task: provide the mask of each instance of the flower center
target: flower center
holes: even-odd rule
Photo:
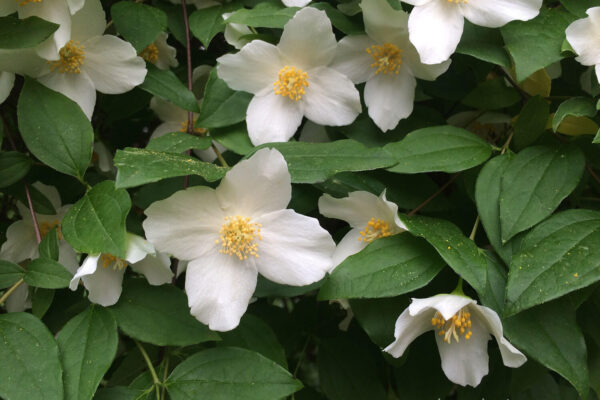
[[[152,43],[142,50],[138,55],[148,62],[156,62],[158,59],[159,51],[157,47],[154,43]]]
[[[85,55],[84,46],[77,41],[70,40],[59,52],[60,59],[56,61],[48,61],[53,72],[56,68],[61,73],[79,74],[81,71],[80,67],[84,64]]]
[[[450,344],[453,337],[459,343],[459,336],[463,336],[468,341],[472,335],[471,329],[471,324],[470,313],[463,308],[459,312],[452,316],[450,320],[446,321],[438,311],[431,321],[433,326],[439,331],[438,335],[444,336],[444,342]]]
[[[40,233],[43,239],[44,238],[45,238],[50,231],[55,227],[57,228],[57,234],[59,239],[62,239],[62,235],[60,227],[60,222],[57,220],[56,220],[48,222],[46,221],[40,223],[39,226]]]
[[[192,122],[193,129],[193,133],[197,135],[204,135],[207,131],[207,129],[194,127],[196,121],[195,117]],[[184,121],[180,123],[181,127],[179,131],[184,133],[187,132],[188,122],[186,119],[185,121]]]
[[[402,63],[402,57],[401,59],[402,50],[393,44],[389,43],[386,43],[382,45],[373,45],[365,50],[366,52],[372,56],[374,62],[371,65],[372,68],[376,68],[376,74],[382,73],[387,74],[398,74]]]
[[[221,244],[222,248],[218,252],[225,254],[238,257],[240,260],[244,260],[251,256],[258,258],[258,244],[254,239],[262,240],[260,233],[262,224],[252,223],[249,217],[243,217],[239,216],[229,216],[225,218],[225,222],[219,231]],[[218,239],[215,243],[219,243]]]
[[[290,98],[291,99],[296,101],[300,100],[305,93],[305,88],[309,86],[308,75],[300,69],[294,67],[286,66],[279,71],[278,77],[278,81],[273,84],[275,94]]]
[[[386,237],[391,235],[389,224],[385,221],[379,219],[371,218],[367,225],[365,227],[360,233],[359,241],[370,242],[374,240],[382,237]]]
[[[44,0],[23,0],[18,4],[21,6],[23,6],[29,3],[40,3]],[[15,0],[18,2],[21,0]]]
[[[461,2],[466,4],[467,2],[468,4],[468,0],[447,0],[449,4],[450,3],[457,4],[461,3]]]
[[[104,253],[100,256],[100,260],[102,263],[102,268],[106,268],[112,265],[113,269],[116,270],[122,270],[126,268],[128,264],[126,260],[121,259],[111,254],[108,254]]]

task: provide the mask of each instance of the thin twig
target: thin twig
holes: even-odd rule
[[[514,135],[514,130],[511,129],[511,131],[507,140],[504,144],[501,149],[500,155],[503,155],[506,151],[507,150]]]
[[[166,399],[165,394],[166,386],[165,384],[167,380],[168,374],[170,357],[167,348],[166,356],[164,364],[163,379],[163,383],[161,396],[161,400],[165,400]]]
[[[35,211],[33,205],[29,189],[27,185],[28,184],[24,184],[26,196],[28,204],[28,205],[31,215],[38,245],[40,244],[42,239],[37,219]]]
[[[469,237],[473,242],[477,232],[480,221],[480,217],[478,214],[477,217],[473,227],[471,233]]]
[[[414,209],[408,213],[408,217],[414,215],[419,211],[431,201],[444,191],[460,174],[461,173],[458,173],[454,175],[441,187],[431,196],[419,205]]]
[[[157,400],[160,400],[160,389],[161,383],[158,377],[150,359],[146,351],[138,341],[134,339],[134,341],[139,350],[143,357],[148,367],[150,374],[151,374],[156,391]]]
[[[22,277],[19,281],[18,281],[6,291],[2,297],[0,297],[0,305],[4,303],[4,301],[21,285],[24,281]]]
[[[502,68],[498,68],[507,80],[518,92],[522,98],[523,102],[524,102],[529,99],[530,95],[524,91],[510,75]]]

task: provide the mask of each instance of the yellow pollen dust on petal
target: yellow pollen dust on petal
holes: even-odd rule
[[[443,340],[450,345],[453,337],[457,343],[461,335],[468,341],[472,335],[471,327],[472,325],[470,317],[471,315],[464,307],[450,319],[446,321],[438,311],[431,320],[432,324],[438,332],[439,335],[444,337]]]
[[[245,260],[250,256],[259,257],[258,252],[258,244],[255,239],[262,240],[260,233],[262,225],[257,223],[253,223],[249,217],[243,217],[239,216],[229,216],[225,218],[225,222],[222,226],[219,232],[220,236],[220,241],[222,247],[219,251],[220,253],[235,256],[240,260]],[[215,241],[218,245],[219,240]]]
[[[106,268],[112,265],[113,269],[116,270],[122,270],[126,268],[128,264],[126,260],[121,259],[111,254],[109,254],[103,253],[100,257],[100,261],[102,264],[102,268]]]
[[[274,84],[274,93],[281,96],[288,97],[293,100],[296,101],[300,100],[305,93],[305,88],[309,86],[308,77],[307,73],[298,68],[291,66],[285,66],[279,71],[278,80]]]
[[[29,3],[40,3],[44,0],[16,0],[16,2],[18,2],[20,1],[19,5],[22,6],[23,6]]]
[[[70,40],[65,46],[63,46],[59,52],[60,59],[56,61],[48,61],[53,72],[56,68],[61,73],[79,74],[81,71],[80,67],[84,64],[85,55],[84,46],[77,41]]]
[[[148,62],[155,62],[158,60],[159,52],[158,47],[153,43],[152,43],[142,50],[138,55]]]
[[[42,238],[45,238],[50,231],[54,228],[56,227],[57,229],[57,234],[59,239],[62,239],[62,235],[61,230],[60,221],[56,220],[52,221],[45,221],[40,223],[39,226],[40,233]]]
[[[195,117],[192,122],[193,129],[193,133],[196,135],[204,135],[207,131],[207,129],[203,128],[199,128],[194,126],[196,121]],[[181,127],[178,132],[187,132],[188,122],[186,119],[185,121],[184,121],[180,123]]]
[[[365,227],[360,233],[359,241],[370,242],[374,240],[382,237],[386,237],[391,235],[391,231],[387,222],[380,219],[371,218],[367,225]]]
[[[449,2],[447,3],[457,4],[462,3],[466,3],[464,4],[468,3],[468,0],[446,0]]]
[[[402,50],[395,45],[390,43],[386,43],[382,45],[373,45],[370,47],[366,48],[366,52],[371,56],[374,62],[370,65],[372,68],[376,68],[376,74],[382,73],[387,74],[399,74],[402,62]]]

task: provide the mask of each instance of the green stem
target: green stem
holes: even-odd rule
[[[160,389],[161,383],[154,368],[150,359],[146,351],[138,341],[134,339],[134,341],[145,361],[151,374],[156,391],[156,396],[157,400],[160,400]]]
[[[2,297],[0,297],[0,305],[4,303],[4,301],[21,285],[24,281],[22,277],[19,281],[18,281],[6,291]]]
[[[473,227],[471,233],[469,237],[473,242],[477,231],[480,221],[480,217],[478,214],[477,217]]]
[[[463,289],[463,279],[461,278],[460,277],[456,287],[456,288],[450,293],[454,295],[465,296]]]

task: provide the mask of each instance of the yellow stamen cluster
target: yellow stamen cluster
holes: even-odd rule
[[[449,3],[458,4],[462,2],[463,3],[468,3],[468,0],[447,0]]]
[[[111,264],[114,270],[122,270],[126,268],[128,264],[126,260],[121,259],[113,255],[103,253],[100,257],[100,262],[102,263],[102,267],[107,269]]]
[[[158,61],[159,51],[157,47],[154,43],[152,43],[142,50],[138,55],[148,62],[154,62]]]
[[[459,341],[459,336],[463,336],[468,341],[472,335],[472,333],[470,329],[472,324],[470,317],[470,313],[463,308],[449,320],[445,320],[438,311],[432,319],[432,325],[437,329],[440,336],[444,336],[444,342],[451,343],[453,337],[457,343]]]
[[[62,235],[60,226],[60,222],[57,220],[53,220],[55,221],[44,221],[39,224],[39,228],[40,232],[42,238],[46,237],[49,232],[55,227],[57,228],[57,232],[59,240],[60,239],[62,239]]]
[[[386,43],[382,45],[373,45],[365,50],[372,57],[374,62],[370,65],[372,68],[376,68],[376,74],[382,73],[387,74],[398,74],[402,63],[402,50],[393,44],[389,43]]]
[[[81,73],[80,66],[84,64],[85,55],[84,46],[77,41],[70,40],[65,46],[63,46],[59,52],[60,59],[56,61],[48,61],[53,72],[56,68],[61,73],[66,73],[77,74]]]
[[[285,66],[279,71],[278,80],[273,84],[275,94],[290,98],[295,101],[300,100],[305,93],[305,88],[309,86],[308,75],[300,69],[298,69],[292,66]]]
[[[44,0],[23,0],[18,4],[21,6],[23,6],[29,3],[40,3]],[[18,2],[21,0],[15,0]]]
[[[262,240],[260,233],[262,225],[251,222],[250,217],[243,217],[239,216],[229,216],[225,218],[225,223],[219,231],[222,248],[219,252],[225,254],[238,257],[239,260],[245,260],[250,256],[258,257],[258,245],[254,239]],[[219,239],[215,241],[219,244]]]
[[[193,132],[196,135],[204,135],[207,131],[207,129],[203,128],[199,128],[195,127],[196,118],[194,118],[192,122]],[[185,121],[184,121],[180,123],[181,127],[179,131],[182,132],[187,132],[188,122],[186,119]]]
[[[371,218],[367,225],[365,227],[360,233],[359,241],[370,242],[374,240],[382,237],[386,237],[391,235],[391,231],[387,222],[380,219]]]

